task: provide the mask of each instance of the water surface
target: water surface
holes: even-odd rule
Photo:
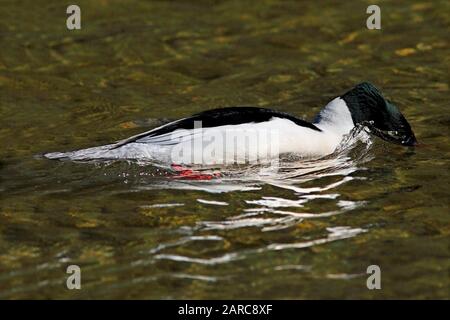
[[[0,256],[0,298],[347,298],[449,298],[449,97],[448,1],[381,1],[382,30],[367,30],[365,26],[367,2],[333,4],[323,1],[259,1],[254,3],[239,1],[133,1],[77,1],[82,11],[82,30],[67,31],[65,5],[58,1],[3,1],[0,16]],[[124,162],[102,163],[78,163],[43,160],[35,156],[50,151],[66,151],[109,143],[155,127],[166,121],[219,106],[246,105],[273,107],[310,120],[328,101],[362,81],[371,81],[400,107],[422,145],[414,150],[376,140],[358,142],[347,151],[319,161],[286,162],[276,171],[271,168],[235,168],[232,175],[212,181],[185,181],[170,179],[167,171],[153,166]],[[82,269],[82,291],[66,290],[66,266],[77,263]],[[374,263],[382,269],[382,290],[368,290],[366,268]]]

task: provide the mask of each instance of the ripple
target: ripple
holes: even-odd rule
[[[273,268],[273,270],[278,271],[292,270],[305,271],[309,271],[313,268],[311,266],[301,265],[281,265]]]
[[[175,247],[178,246],[194,241],[222,241],[225,239],[221,237],[214,235],[210,235],[206,236],[192,236],[184,237],[176,241],[168,243],[162,243],[160,244],[156,247],[150,250],[149,253],[153,254],[161,251],[167,248]]]
[[[198,202],[205,204],[215,205],[222,206],[228,206],[229,204],[227,202],[215,201],[201,199],[197,199]]]
[[[350,238],[355,236],[361,233],[367,232],[367,230],[360,228],[352,228],[345,226],[329,228],[326,229],[331,233],[327,237],[310,241],[282,244],[272,244],[266,247],[271,250],[299,249],[306,248],[331,242],[344,239]]]
[[[280,218],[253,218],[233,219],[222,221],[202,221],[197,224],[203,227],[203,230],[226,230],[249,227],[262,227],[262,231],[269,231],[282,229],[287,228],[298,223],[303,220],[296,217],[284,217]]]
[[[228,253],[230,254],[225,254],[221,256],[212,258],[193,258],[185,256],[180,255],[168,254],[159,254],[153,257],[156,259],[163,260],[163,259],[168,260],[179,262],[183,262],[200,264],[205,265],[214,265],[227,263],[242,258],[238,254],[234,253]]]
[[[356,274],[350,274],[342,273],[340,274],[328,274],[327,273],[326,278],[331,279],[344,280],[348,280],[364,276],[366,275],[362,273]]]
[[[171,276],[175,278],[186,279],[193,280],[197,280],[209,282],[215,282],[219,280],[219,278],[211,276],[201,275],[197,275],[181,273],[176,273],[178,274],[172,274]]]
[[[158,204],[146,205],[140,207],[144,209],[151,208],[158,208],[175,207],[184,206],[184,203],[160,203],[162,204]]]
[[[303,199],[293,200],[275,197],[262,197],[262,199],[260,200],[246,200],[247,205],[248,204],[253,204],[260,205],[268,207],[276,208],[281,207],[303,207],[303,204],[308,201],[307,199]]]

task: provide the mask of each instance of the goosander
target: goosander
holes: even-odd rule
[[[170,123],[112,144],[64,153],[46,153],[45,157],[52,159],[86,160],[105,159],[150,160],[180,164],[227,164],[258,161],[278,157],[283,154],[293,154],[307,158],[321,157],[333,153],[346,135],[350,133],[355,126],[365,126],[368,132],[385,140],[405,146],[413,146],[418,144],[410,125],[396,106],[384,97],[375,86],[367,82],[363,82],[329,102],[319,113],[311,123],[283,112],[257,107],[229,107],[205,111]]]

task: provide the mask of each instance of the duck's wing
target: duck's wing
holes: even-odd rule
[[[236,125],[254,123],[259,123],[269,121],[273,118],[279,118],[289,120],[300,126],[309,128],[313,130],[322,131],[311,123],[286,113],[264,108],[252,107],[231,107],[215,109],[202,112],[189,117],[178,120],[118,142],[113,146],[113,150],[126,144],[134,142],[139,143],[147,143],[169,145],[178,143],[184,139],[190,139],[196,133],[194,129],[199,126],[202,128],[210,128],[231,125]],[[178,129],[185,129],[182,131],[175,133]]]

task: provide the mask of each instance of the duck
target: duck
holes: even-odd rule
[[[91,160],[145,160],[184,165],[200,164],[207,165],[246,163],[251,163],[278,158],[286,153],[308,158],[319,158],[333,153],[344,138],[357,126],[364,126],[370,134],[386,141],[408,147],[415,147],[418,143],[410,125],[396,105],[382,95],[379,89],[369,82],[361,82],[343,94],[333,99],[309,122],[290,114],[272,109],[250,106],[227,107],[204,111],[163,125],[112,144],[68,152],[54,152],[43,155],[48,159]]]

